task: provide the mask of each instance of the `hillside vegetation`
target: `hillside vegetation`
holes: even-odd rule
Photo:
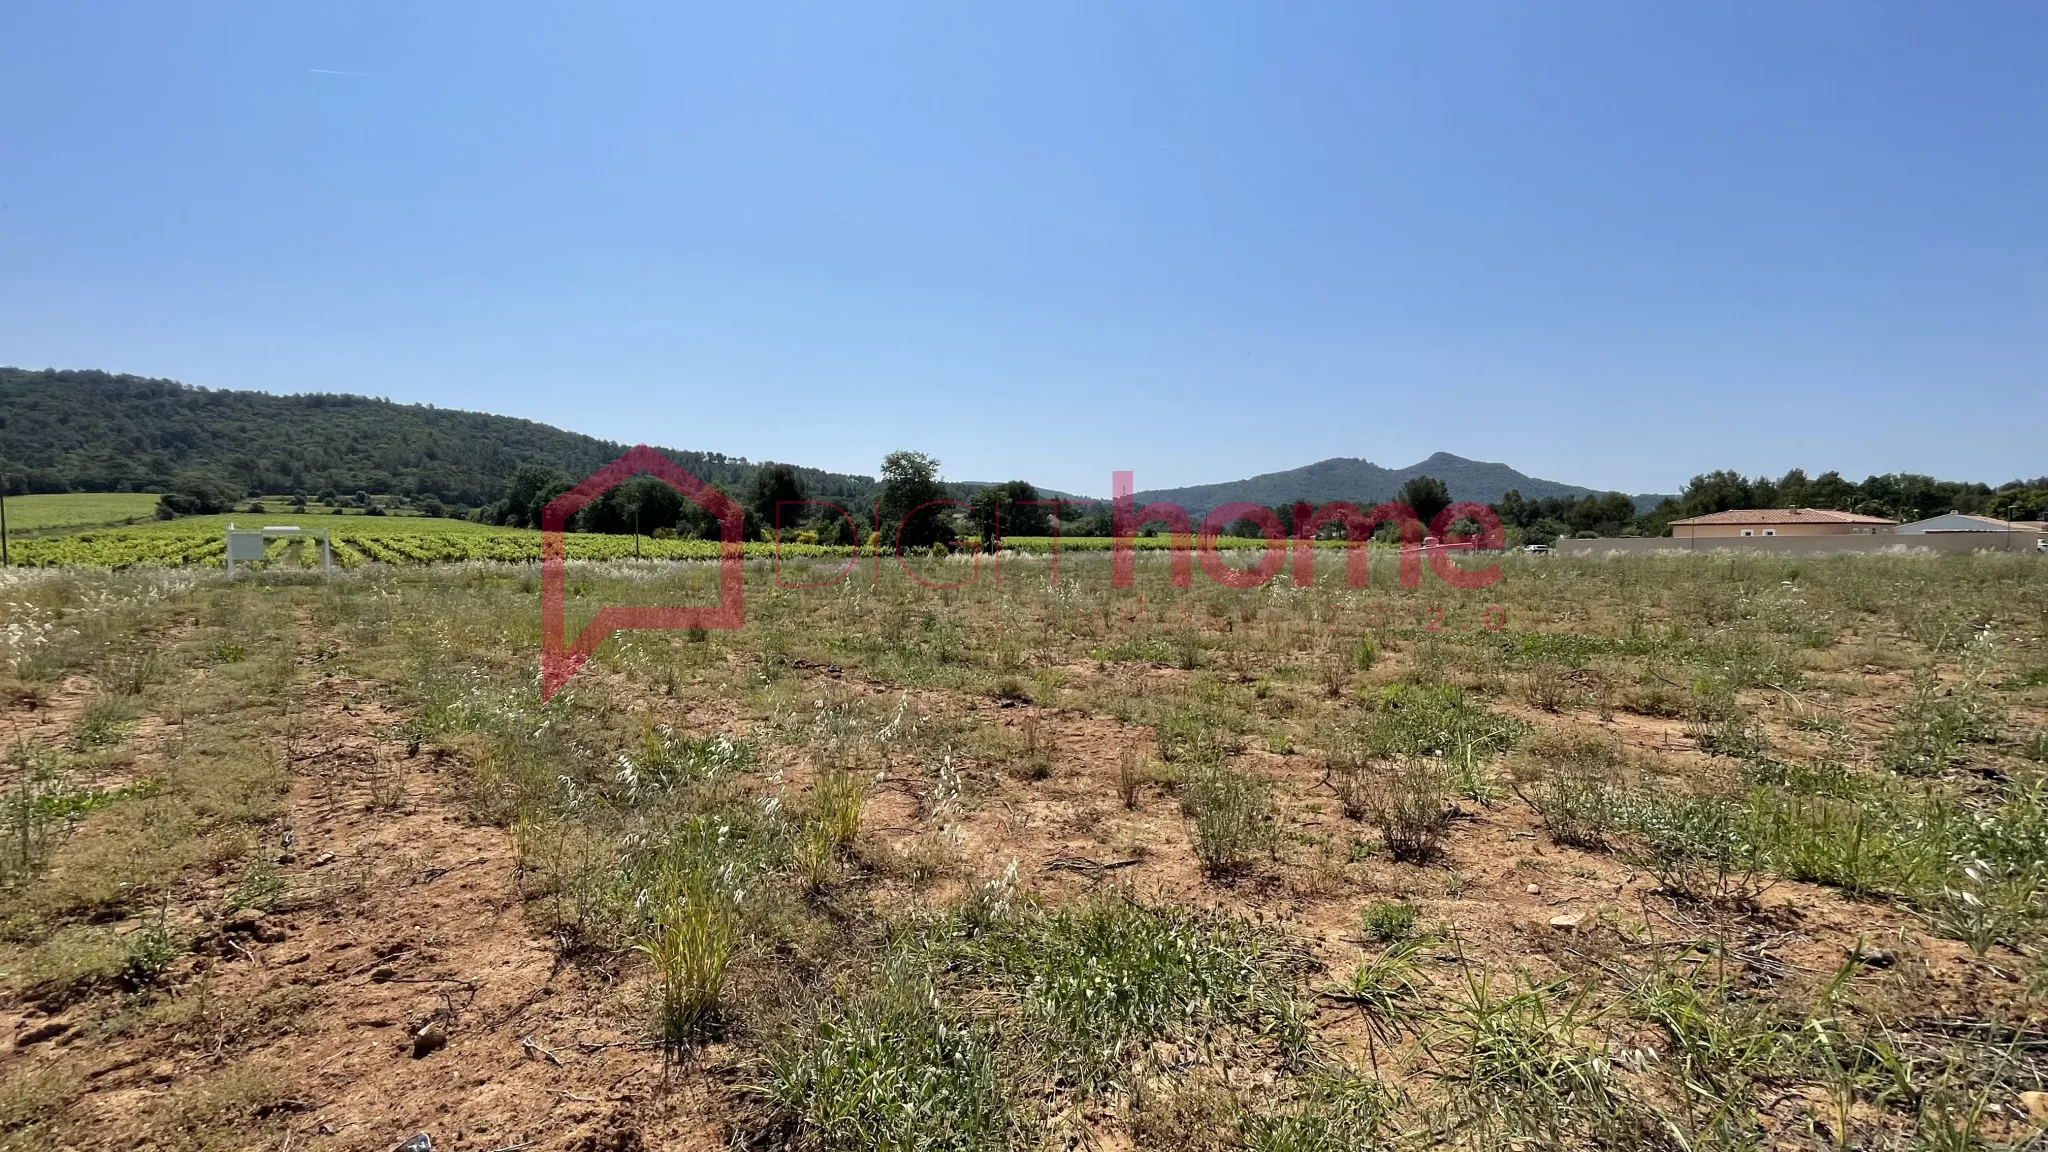
[[[535,463],[585,477],[618,456],[626,446],[522,419],[338,394],[273,395],[250,391],[210,390],[170,381],[96,371],[0,369],[0,458],[7,462],[11,492],[156,491],[173,487],[185,470],[204,469],[246,492],[282,493],[332,491],[434,496],[449,504],[480,505],[497,498],[520,466]],[[665,455],[704,480],[739,487],[751,482],[756,463],[718,453],[662,448]],[[798,468],[811,491],[860,497],[873,487],[866,478]]]
[[[1469,460],[1447,452],[1438,452],[1420,463],[1392,470],[1358,458],[1333,458],[1295,469],[1258,475],[1245,480],[1139,492],[1135,499],[1141,503],[1164,501],[1178,504],[1197,517],[1227,503],[1248,502],[1271,506],[1301,501],[1318,504],[1337,499],[1370,505],[1395,498],[1406,482],[1425,475],[1444,482],[1453,500],[1496,504],[1512,489],[1531,501],[1557,497],[1578,498],[1597,494],[1594,489],[1527,476],[1505,464]]]

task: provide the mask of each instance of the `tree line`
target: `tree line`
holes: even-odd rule
[[[1942,481],[1926,475],[1900,473],[1869,476],[1859,484],[1831,470],[1813,478],[1797,467],[1778,478],[1748,478],[1730,469],[1695,475],[1677,497],[1665,499],[1647,511],[1638,511],[1636,499],[1622,492],[1526,499],[1513,489],[1490,506],[1503,524],[1508,545],[1545,544],[1564,537],[1667,536],[1675,520],[1741,509],[1818,508],[1878,516],[1906,523],[1950,512],[1978,514],[2006,520],[2039,520],[2048,515],[2048,477],[2010,481],[1995,488],[1981,483]],[[1425,525],[1453,501],[1444,483],[1430,476],[1416,476],[1405,483],[1395,500],[1409,506]],[[1259,536],[1259,523],[1248,517],[1235,520],[1228,531],[1235,535]],[[1284,504],[1271,510],[1290,534],[1293,530],[1293,507]],[[1341,523],[1322,528],[1323,535],[1342,535]],[[1393,526],[1382,526],[1379,536],[1393,538]],[[1476,526],[1464,523],[1457,530],[1470,531]]]

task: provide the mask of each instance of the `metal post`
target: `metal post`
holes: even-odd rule
[[[230,576],[234,575],[234,559],[233,538],[234,526],[231,520],[225,529],[224,543],[226,550],[226,574]]]
[[[8,558],[7,545],[7,535],[5,509],[5,495],[6,479],[5,475],[0,475],[0,567],[11,566]]]
[[[322,529],[320,535],[320,542],[323,576],[331,576],[331,554],[328,529]]]

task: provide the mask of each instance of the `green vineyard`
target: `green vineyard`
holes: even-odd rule
[[[541,559],[541,531],[498,527],[465,521],[414,516],[296,515],[251,515],[198,517],[140,525],[85,530],[71,535],[19,538],[9,541],[9,562],[15,566],[104,568],[224,566],[224,531],[231,522],[242,528],[272,525],[329,531],[335,565],[349,570],[371,563],[408,567],[462,562],[531,563]],[[718,541],[638,538],[619,535],[572,533],[565,535],[566,554],[573,560],[608,561],[638,557],[659,560],[716,559],[720,548]],[[1114,541],[1108,537],[1006,537],[1003,548],[1024,553],[1107,551]],[[302,538],[272,540],[266,551],[266,561],[288,567],[318,567],[318,544]],[[788,542],[778,549],[783,558],[846,557],[856,548]],[[1228,551],[1265,547],[1264,540],[1220,536],[1213,544]],[[1140,550],[1166,549],[1178,542],[1169,535],[1136,538],[1132,543]],[[751,542],[742,546],[748,559],[773,558],[779,551],[773,543]],[[1319,547],[1343,547],[1343,541],[1316,541]],[[971,550],[978,542],[963,539],[958,547]]]
[[[225,546],[222,533],[151,528],[87,533],[67,537],[13,541],[9,559],[14,566],[102,568],[224,566]],[[331,536],[333,561],[339,567],[351,569],[370,563],[411,566],[473,561],[519,563],[540,560],[542,533],[529,530],[498,530],[487,532],[351,532],[336,529]],[[632,537],[570,533],[565,538],[565,552],[570,559],[603,561],[633,558],[636,545]],[[657,539],[640,538],[638,555],[652,560],[716,559],[721,551],[718,541]],[[318,543],[308,539],[277,539],[266,548],[266,561],[292,566],[318,567]],[[785,557],[847,556],[853,549],[785,543],[779,553]],[[751,543],[742,546],[748,558],[768,558],[777,554],[773,544]]]

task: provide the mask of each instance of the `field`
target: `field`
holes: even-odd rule
[[[295,526],[329,531],[335,564],[350,570],[371,563],[406,566],[467,561],[520,562],[539,560],[542,534],[537,530],[500,527],[442,518],[269,512],[204,516],[16,541],[11,546],[12,563],[25,567],[223,567],[225,527]],[[637,543],[629,536],[568,533],[566,553],[572,559],[613,560],[636,556],[649,559],[714,559],[720,550],[716,541],[640,539]],[[1004,542],[1011,550],[1032,553],[1104,551],[1112,545],[1109,537],[1009,537]],[[854,549],[787,542],[778,549],[783,557],[851,556]],[[317,567],[317,550],[301,548],[286,556],[286,543],[274,544],[272,557],[289,567]],[[1262,548],[1264,541],[1226,537],[1215,540],[1219,550]],[[774,545],[752,542],[744,546],[749,558],[771,558],[779,551]],[[1135,539],[1136,549],[1165,549],[1174,543],[1167,536]],[[1343,542],[1318,541],[1320,548],[1343,548]]]
[[[231,523],[238,527],[292,526],[329,532],[334,563],[347,570],[374,563],[405,566],[475,561],[503,563],[539,560],[542,534],[538,530],[505,528],[439,517],[269,513],[199,516],[98,531],[89,531],[12,542],[11,561],[21,567],[224,567],[224,529]],[[564,546],[570,559],[610,560],[634,557],[636,542],[629,536],[569,533]],[[651,559],[698,559],[718,557],[718,541],[642,539],[637,542],[640,556]],[[281,538],[271,543],[271,564],[289,568],[318,568],[317,546],[295,546]],[[845,554],[850,550],[785,543],[780,552],[787,557]],[[749,556],[774,556],[775,548],[752,543],[746,546]]]
[[[153,494],[119,493],[70,493],[15,496],[6,499],[7,525],[10,533],[123,523],[150,519],[154,516],[158,497]]]
[[[615,634],[548,705],[538,695],[539,579],[532,563],[372,566],[238,579],[190,567],[0,573],[0,1149],[1963,1149],[2036,1145],[2048,1119],[2048,569],[2034,557],[1506,559],[1482,591],[1402,587],[1380,553],[1367,590],[1322,555],[1314,588],[1170,585],[1165,557],[1141,556],[1135,588],[1112,589],[1107,556],[1012,556],[967,587],[937,588],[866,564],[827,588],[777,587],[774,568],[748,563],[741,630]],[[709,603],[716,566],[577,562],[569,574],[571,631],[601,605]],[[828,581],[844,561],[795,559],[782,582]],[[969,579],[966,558],[922,560],[929,585]]]

